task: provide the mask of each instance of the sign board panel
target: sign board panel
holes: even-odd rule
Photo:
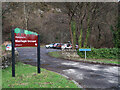
[[[15,51],[14,47],[37,47],[37,65],[38,69],[37,70],[39,74],[40,72],[40,35],[37,34],[37,33],[26,30],[21,29],[17,28],[13,30],[12,30],[11,34],[12,40],[12,77],[15,77]]]
[[[37,47],[38,45],[38,34],[37,33],[26,30],[20,29],[21,28],[16,28],[15,30],[14,28],[15,40],[15,47]]]
[[[91,49],[79,49],[79,51],[91,51]]]

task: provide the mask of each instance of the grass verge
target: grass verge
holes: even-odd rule
[[[49,52],[48,55],[49,55],[56,58],[60,58],[72,60],[81,61],[95,62],[99,63],[112,64],[120,64],[120,61],[116,59],[93,59],[89,58],[85,60],[84,58],[71,58],[73,57],[69,58],[64,55],[60,53],[63,53],[60,51],[56,51],[54,52]]]
[[[61,51],[56,51],[54,52],[49,52],[48,55],[49,55],[56,58],[62,58]]]
[[[7,68],[2,70],[2,88],[77,88],[77,87],[72,81],[68,80],[64,77],[56,73],[43,69],[41,69],[41,73],[40,74],[36,73],[37,70],[35,69],[38,69],[34,66],[29,65],[25,64],[23,64],[19,62],[19,63],[16,64],[16,77],[12,77],[11,74],[11,68],[12,70],[11,66]]]

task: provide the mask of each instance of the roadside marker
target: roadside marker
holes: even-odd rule
[[[79,51],[85,51],[85,60],[86,58],[86,51],[91,51],[91,49],[79,49]]]

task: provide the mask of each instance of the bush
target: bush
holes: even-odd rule
[[[118,48],[101,48],[99,49],[91,48],[91,51],[87,51],[87,55],[86,53],[87,58],[101,59],[120,59],[118,56],[119,56],[118,53],[119,55],[120,51]],[[78,50],[77,52],[80,57],[83,58],[85,57],[85,52],[84,51],[80,51]]]

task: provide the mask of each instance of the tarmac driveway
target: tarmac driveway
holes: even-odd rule
[[[83,87],[88,89],[92,88],[92,90],[94,89],[98,90],[98,88],[104,89],[106,90],[108,88],[111,90],[118,90],[119,85],[117,84],[119,83],[118,78],[120,78],[118,72],[119,67],[115,66],[111,66],[91,64],[79,62],[69,61],[63,59],[59,59],[51,57],[46,54],[49,52],[58,51],[60,50],[52,49],[41,48],[41,67],[46,69],[60,73],[65,75],[69,77],[69,79],[75,80],[77,82]],[[37,52],[36,54],[37,49],[35,48],[17,48],[19,55],[18,59],[28,64],[35,65],[36,67],[37,57]]]

